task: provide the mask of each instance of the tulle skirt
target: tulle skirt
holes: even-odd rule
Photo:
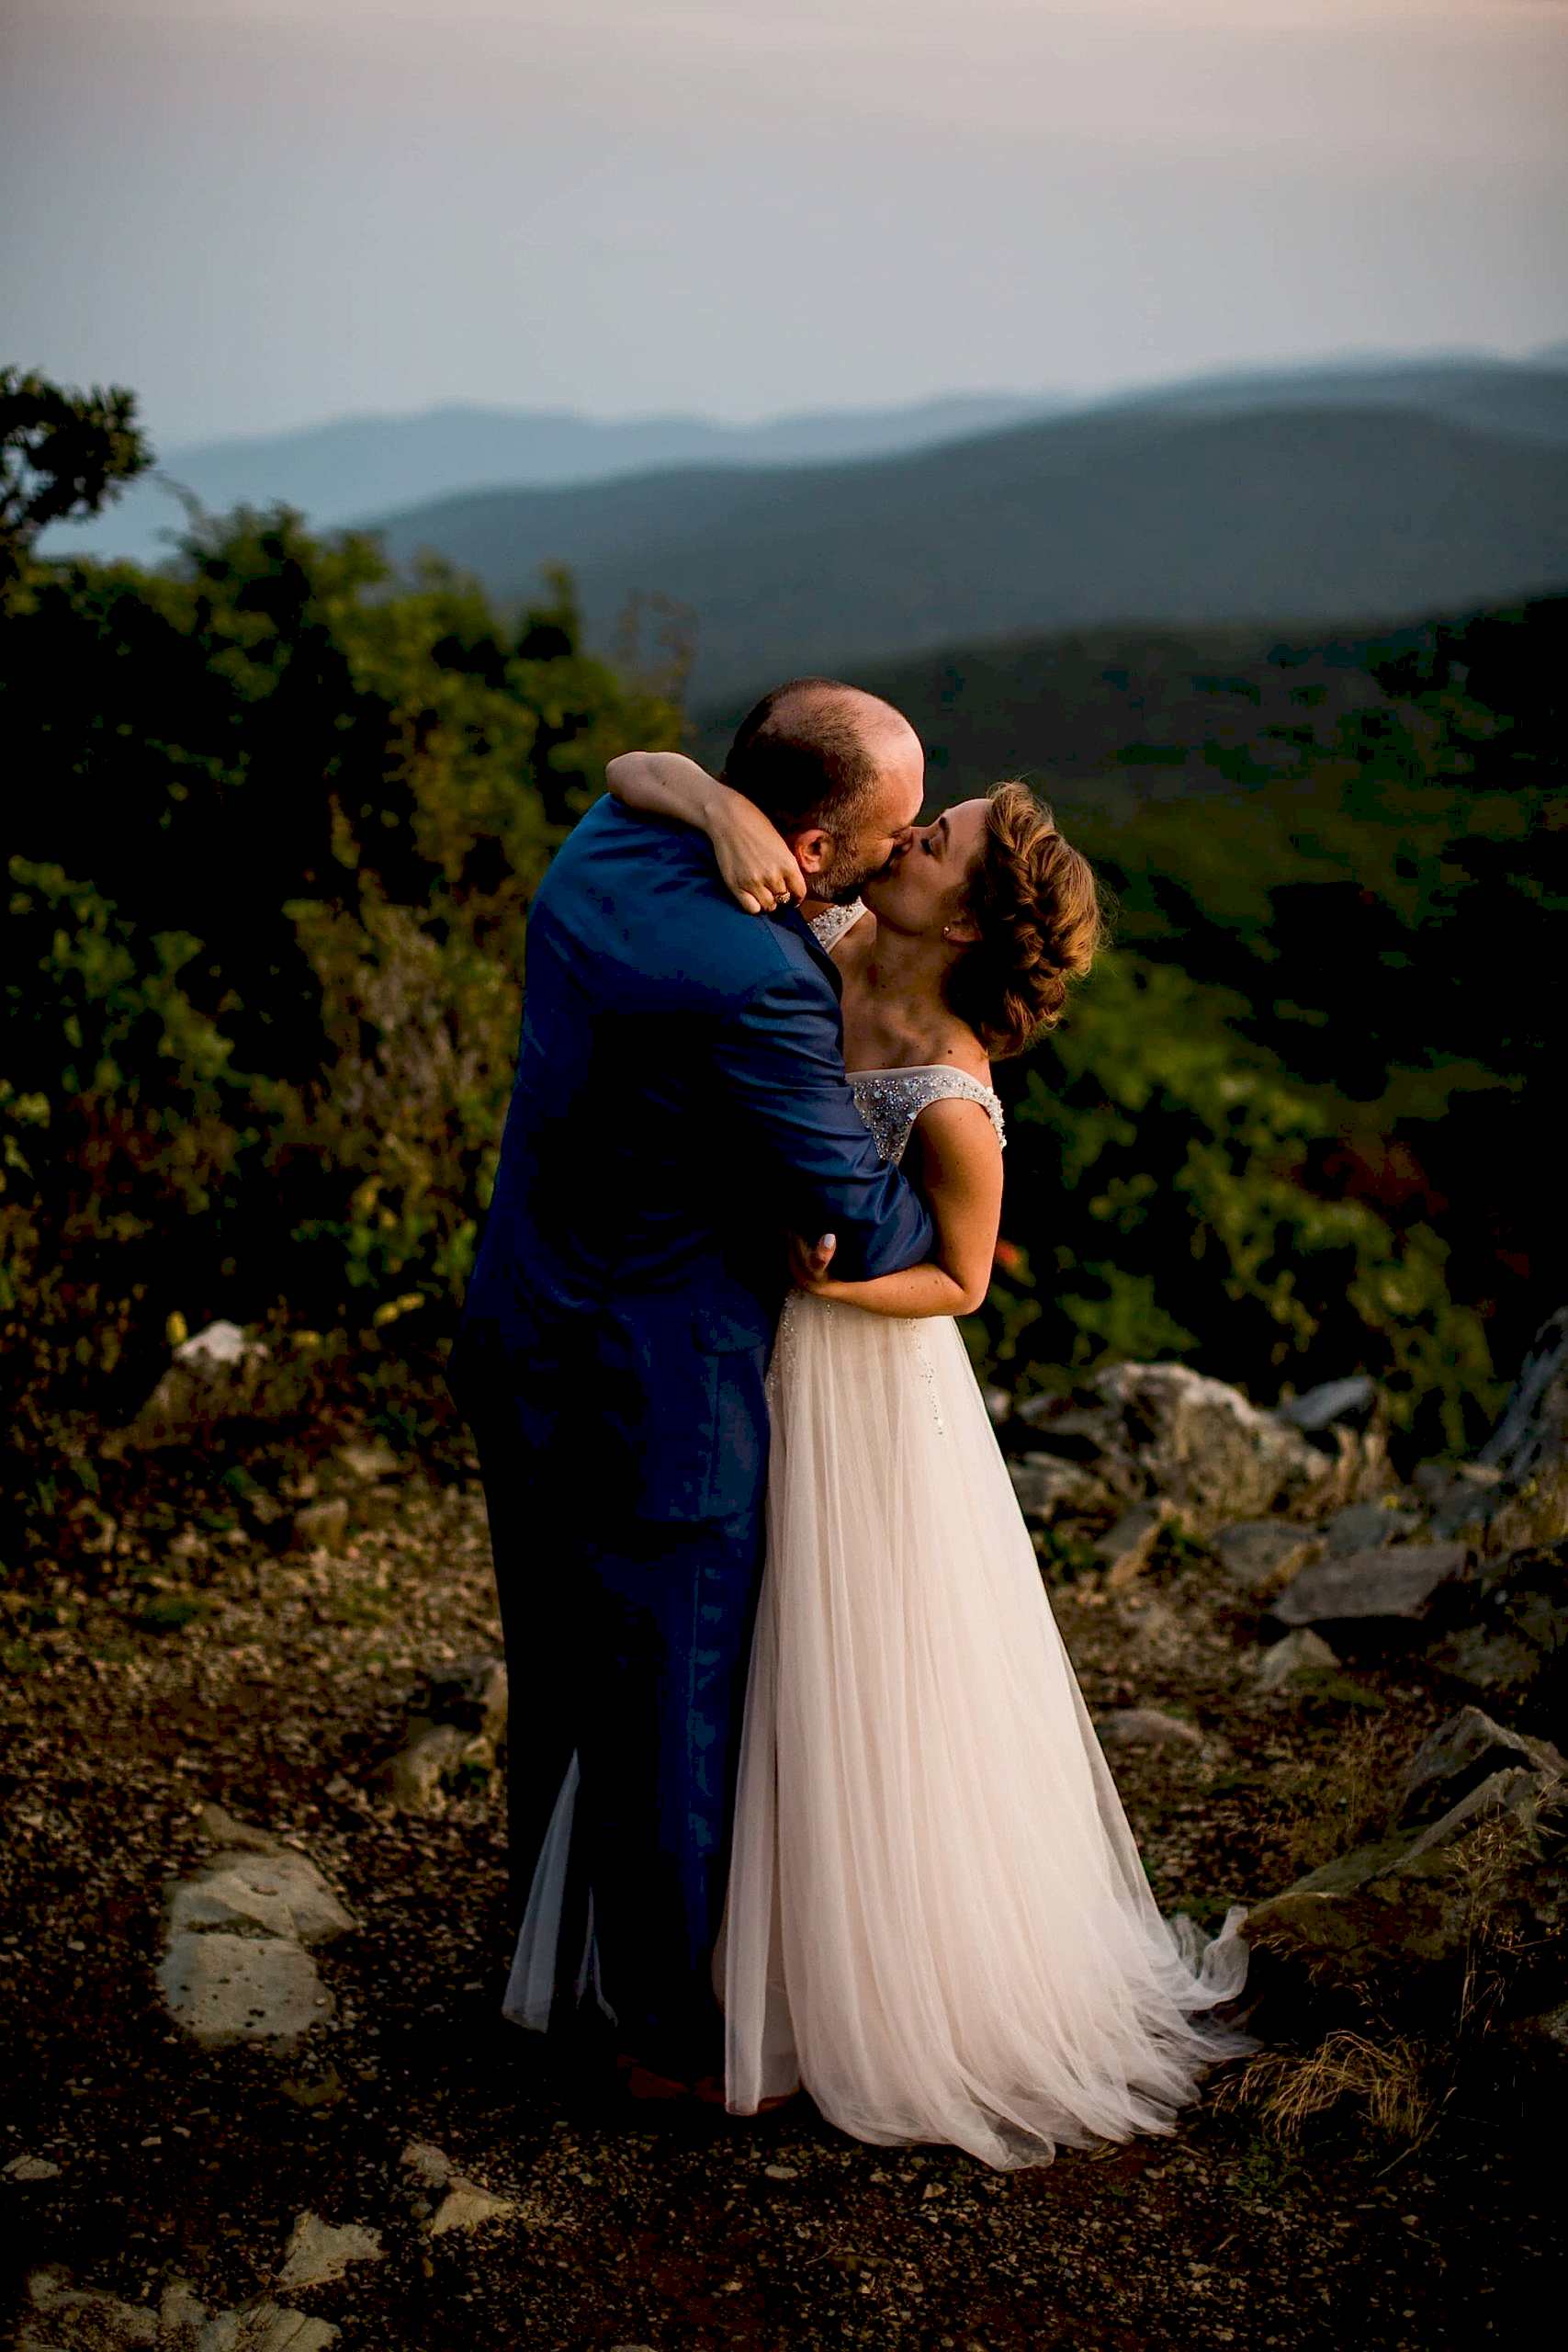
[[[1210,2014],[1242,1992],[1248,1961],[1236,1905],[1208,1943],[1186,1917],[1162,1917],[1055,1621],[1010,1481],[956,1324],[947,1319],[900,1320],[795,1294],[786,1307],[772,1367],[768,1555],[746,1702],[731,1869],[714,1978],[726,2016],[726,2103],[738,2114],[803,2084],[826,2117],[862,2141],[953,2143],[998,2168],[1048,2162],[1056,2150],[1169,2132],[1209,2065],[1260,2046],[1236,2024]]]

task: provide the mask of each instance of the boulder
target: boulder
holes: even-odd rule
[[[1488,1917],[1512,1911],[1533,1938],[1555,1933],[1568,1906],[1568,1876],[1560,1838],[1543,1837],[1540,1823],[1541,1796],[1558,1785],[1522,1767],[1500,1770],[1473,1785],[1452,1807],[1429,1823],[1402,1826],[1387,1836],[1334,1859],[1247,1914],[1243,1933],[1289,1968],[1296,1965],[1316,1985],[1401,1984],[1406,1996],[1418,1992],[1423,1972],[1442,1971],[1444,2011],[1451,2017],[1452,1973],[1462,1965],[1478,1927],[1478,1885],[1483,1882]],[[1494,1839],[1482,1871],[1475,1867],[1475,1839],[1485,1830]]]
[[[1504,1728],[1475,1706],[1465,1706],[1430,1734],[1405,1767],[1399,1784],[1399,1818],[1408,1824],[1425,1824],[1449,1812],[1482,1782],[1499,1773],[1523,1769],[1536,1773],[1544,1784],[1568,1776],[1568,1761],[1551,1743]]]
[[[1279,1403],[1273,1408],[1276,1417],[1306,1434],[1328,1429],[1335,1422],[1365,1420],[1376,1404],[1375,1384],[1367,1375],[1358,1374],[1315,1386],[1298,1396]]]
[[[200,2042],[210,2048],[242,2041],[289,2044],[332,2014],[333,2004],[309,1953],[291,1939],[207,1929],[178,1934],[170,1940],[156,1977],[174,2019]]]
[[[1517,1491],[1529,1480],[1552,1470],[1568,1470],[1568,1306],[1552,1315],[1537,1333],[1499,1420],[1475,1459],[1482,1467],[1495,1470],[1508,1488]]]
[[[1421,1525],[1421,1512],[1408,1509],[1391,1508],[1378,1502],[1359,1502],[1348,1505],[1334,1513],[1318,1531],[1328,1556],[1339,1557],[1399,1542],[1416,1533]]]
[[[1368,1628],[1419,1625],[1427,1620],[1442,1589],[1466,1575],[1471,1556],[1465,1544],[1453,1543],[1385,1547],[1322,1559],[1303,1568],[1269,1604],[1273,1618],[1290,1627],[1334,1623]]]
[[[354,1921],[309,1857],[260,1832],[251,1832],[251,1844],[228,1846],[206,1867],[171,1887],[167,1900],[165,1949],[157,1982],[175,2020],[207,2046],[243,2041],[289,2044],[332,2013],[333,2002],[306,1948],[352,1929]],[[233,1826],[220,1807],[209,1806],[203,1817]]]
[[[1238,1390],[1182,1365],[1122,1363],[1110,1366],[1074,1396],[1033,1398],[1024,1410],[1043,1451],[1092,1465],[1092,1472],[1115,1497],[1131,1505],[1163,1496],[1203,1526],[1266,1513],[1285,1498],[1333,1491],[1338,1467],[1298,1430],[1252,1405]]]
[[[1162,1497],[1154,1503],[1137,1507],[1123,1515],[1093,1544],[1093,1551],[1106,1571],[1105,1581],[1109,1588],[1120,1589],[1134,1581],[1148,1564],[1163,1529],[1175,1516],[1173,1506]]]
[[[205,1871],[175,1886],[169,1901],[168,1928],[171,1936],[216,1928],[255,1930],[305,1944],[326,1940],[353,1928],[354,1922],[309,1856],[281,1846],[267,1855],[239,1849],[220,1853]]]
[[[1537,1727],[1561,1738],[1568,1736],[1568,1541],[1543,1545],[1530,1545],[1483,1563],[1461,1594],[1464,1605],[1461,1622],[1427,1647],[1427,1659],[1457,1690],[1494,1704],[1506,1696],[1513,1712],[1525,1712]]]
[[[1229,1580],[1243,1591],[1258,1596],[1273,1591],[1322,1553],[1322,1540],[1313,1530],[1273,1518],[1240,1521],[1222,1529],[1213,1539],[1213,1547]]]
[[[1288,1688],[1294,1677],[1336,1672],[1340,1662],[1330,1645],[1310,1628],[1298,1628],[1264,1650],[1257,1663],[1257,1678],[1262,1689],[1279,1690]]]
[[[1033,1523],[1048,1524],[1060,1515],[1077,1515],[1103,1510],[1109,1497],[1100,1482],[1080,1465],[1048,1453],[1032,1452],[1010,1462],[1010,1472],[1023,1516]]]

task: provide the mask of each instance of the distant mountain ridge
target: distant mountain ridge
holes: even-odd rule
[[[1288,404],[1409,405],[1487,427],[1559,437],[1551,413],[1542,414],[1530,379],[1540,369],[1568,367],[1568,345],[1509,359],[1472,349],[1405,356],[1373,351],[1334,355],[1316,362],[1225,369],[1095,395],[1045,391],[959,394],[901,405],[800,413],[746,425],[681,414],[601,420],[577,413],[451,403],[412,414],[355,416],[288,431],[159,449],[158,476],[140,483],[93,524],[52,531],[47,551],[162,560],[185,517],[171,484],[178,484],[210,512],[286,502],[322,528],[402,511],[456,494],[597,481],[676,466],[776,466],[852,460],[909,451],[1051,415],[1137,407],[1232,409]]]
[[[804,413],[745,425],[682,414],[604,421],[564,411],[530,411],[450,404],[412,415],[346,418],[282,435],[250,436],[160,452],[158,471],[216,513],[242,504],[289,503],[321,527],[351,523],[366,514],[482,488],[589,482],[679,465],[780,466],[881,454],[970,435],[1066,404],[1043,394],[955,395],[897,407]],[[87,552],[155,561],[167,552],[167,533],[184,526],[183,509],[171,490],[154,479],[138,485],[93,524],[51,534],[51,553]]]
[[[379,528],[395,560],[432,548],[479,577],[501,600],[525,601],[548,560],[571,566],[592,632],[605,643],[629,598],[658,594],[692,613],[696,639],[691,697],[699,706],[807,668],[863,668],[958,642],[1108,623],[1379,621],[1443,605],[1459,609],[1568,583],[1568,371],[1530,385],[1533,431],[1515,435],[1394,404],[1246,407],[1191,413],[1160,402],[1071,413],[907,455],[787,470],[681,469],[579,488],[471,495],[388,518]]]

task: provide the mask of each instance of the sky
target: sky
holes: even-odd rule
[[[7,0],[0,17],[0,356],[73,382],[129,382],[161,448],[358,413],[407,411],[455,400],[624,416],[681,410],[738,419],[976,390],[1087,392],[1219,366],[1371,348],[1529,347],[1568,338],[1568,0]]]

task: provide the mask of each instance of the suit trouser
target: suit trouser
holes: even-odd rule
[[[512,1926],[519,1925],[551,1815],[574,1753],[581,1770],[558,1951],[554,2024],[570,2020],[591,1920],[601,1996],[615,2013],[617,2043],[654,2066],[683,2076],[721,2068],[723,2027],[709,1973],[724,1905],[745,1686],[764,1549],[761,1504],[726,1520],[686,1521],[608,1517],[596,1506],[591,1465],[522,1444],[502,1420],[478,1430],[510,1683],[508,1749],[509,1883]]]

